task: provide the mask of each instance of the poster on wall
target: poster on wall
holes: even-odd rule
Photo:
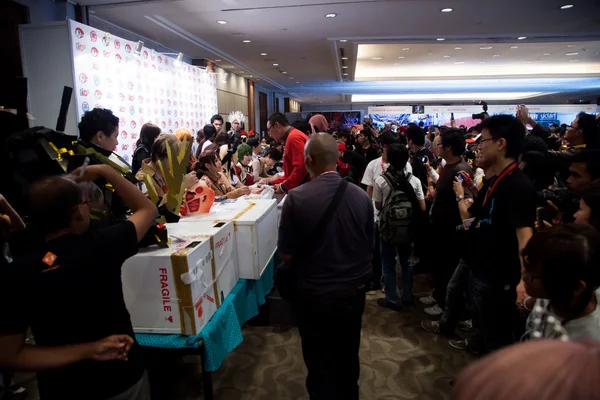
[[[120,120],[117,154],[130,162],[142,125],[149,122],[159,126],[163,133],[173,133],[180,127],[188,128],[192,134],[210,121],[211,116],[218,112],[217,100],[216,75],[198,67],[187,64],[145,47],[137,55],[135,49],[138,44],[112,35],[107,36],[104,31],[69,20],[69,25],[72,47],[77,113],[79,121],[85,112],[94,108],[110,109]]]

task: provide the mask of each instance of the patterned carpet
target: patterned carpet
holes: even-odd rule
[[[468,354],[451,348],[445,338],[424,332],[419,323],[427,316],[422,312],[423,306],[416,305],[405,311],[397,312],[376,306],[376,299],[383,294],[368,294],[363,321],[362,339],[360,352],[361,366],[360,388],[362,400],[384,400],[413,399],[428,400],[449,399],[450,382],[464,366],[473,359]],[[219,371],[213,374],[215,400],[301,400],[308,399],[305,387],[306,370],[302,358],[299,336],[296,327],[284,330],[272,327],[245,326],[244,331],[244,342],[228,356]],[[189,356],[182,359],[161,361],[161,395],[152,397],[173,400],[202,399],[198,358]],[[38,400],[33,375],[20,375],[16,378],[25,384],[32,392],[28,399]]]

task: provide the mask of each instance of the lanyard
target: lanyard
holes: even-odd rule
[[[515,169],[516,169],[517,165],[514,161],[507,167],[505,169],[497,178],[494,182],[488,189],[484,198],[484,201],[482,207],[486,205],[488,198],[493,192],[500,181],[508,175]]]

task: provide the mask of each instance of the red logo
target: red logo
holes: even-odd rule
[[[121,135],[122,139],[126,139],[128,135],[126,131],[124,129],[121,133]]]
[[[93,29],[90,33],[90,39],[92,42],[96,42],[97,40],[97,35],[95,31]]]
[[[143,54],[144,59],[148,59],[148,51],[144,51]]]
[[[84,34],[84,31],[80,28],[76,28],[75,31],[75,35],[79,38],[83,38]]]
[[[93,48],[92,46],[91,53],[93,57],[97,57],[98,55],[98,49],[94,47]]]
[[[120,49],[120,41],[117,39],[114,40],[114,45],[115,49],[118,49],[116,50]]]
[[[136,123],[136,122],[132,120],[130,123],[130,125],[131,129],[135,129],[137,124]]]
[[[161,64],[162,64],[162,57],[160,56],[158,56],[158,63]]]
[[[125,49],[126,53],[131,53],[131,49],[132,50],[130,45],[128,44],[126,44]]]
[[[43,262],[49,266],[52,266],[55,261],[57,258],[58,257],[54,254],[50,252],[47,252],[45,256],[43,257],[42,262]]]

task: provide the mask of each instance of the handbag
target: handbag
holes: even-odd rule
[[[291,302],[295,300],[297,296],[298,266],[301,261],[306,258],[307,254],[314,245],[320,241],[325,229],[333,217],[348,186],[347,180],[342,180],[332,200],[313,231],[310,235],[305,236],[306,240],[300,243],[291,261],[282,265],[277,269],[276,276],[276,284],[280,295],[283,299]]]

